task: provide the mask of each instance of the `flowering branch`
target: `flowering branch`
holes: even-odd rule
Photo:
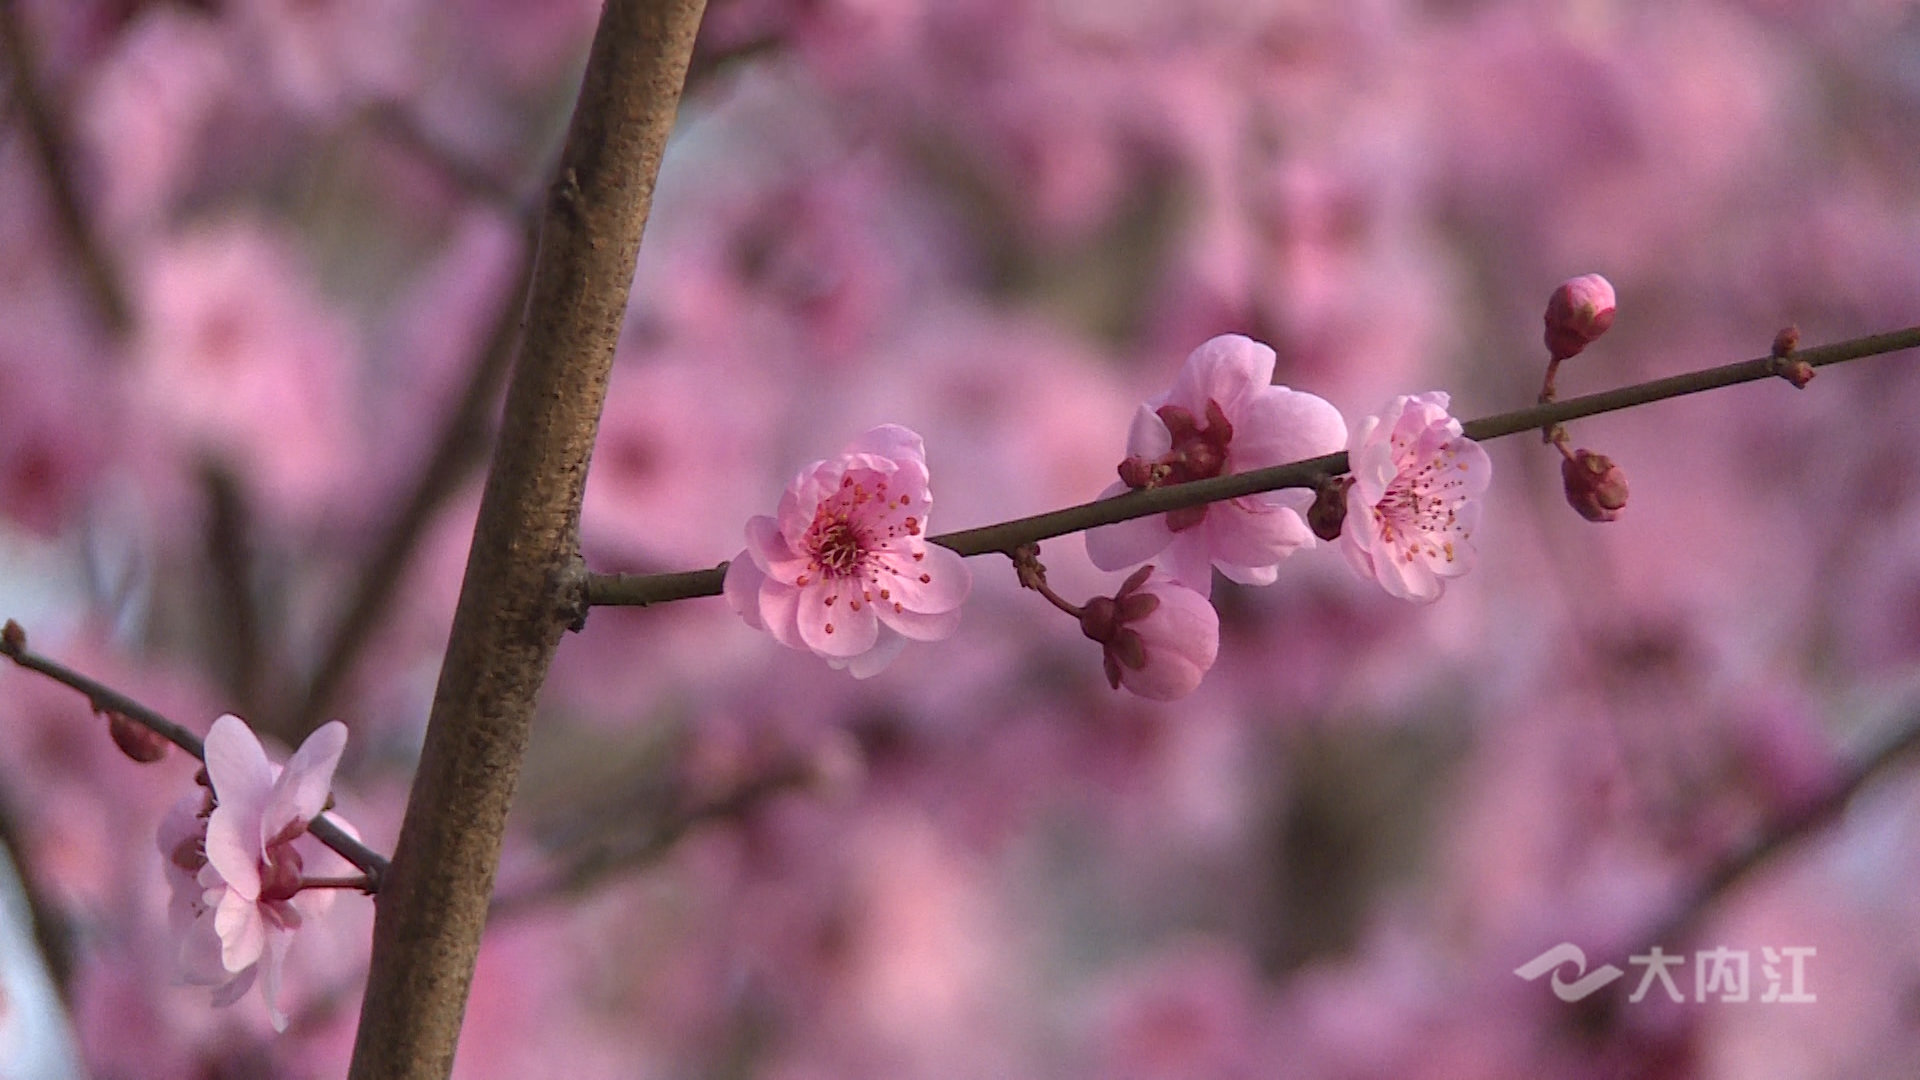
[[[132,316],[124,287],[93,230],[81,206],[73,170],[73,156],[59,119],[38,87],[38,60],[16,0],[0,0],[0,47],[13,74],[14,95],[43,168],[57,224],[79,260],[82,273],[106,326],[117,338],[132,328]]]
[[[27,649],[27,635],[17,622],[8,620],[0,634],[0,654],[24,669],[33,671],[84,694],[94,712],[125,717],[177,746],[197,760],[205,761],[204,741],[191,730],[99,682]],[[365,873],[364,883],[357,879],[353,887],[371,893],[377,891],[389,866],[388,860],[345,831],[323,814],[310,821],[307,831]]]
[[[968,557],[990,553],[1012,554],[1022,545],[1122,521],[1283,488],[1312,487],[1348,471],[1347,453],[1341,452],[1284,465],[1129,492],[1111,498],[997,524],[930,537],[929,541]],[[1586,417],[1781,375],[1780,358],[1771,355],[1556,402],[1545,403],[1468,422],[1462,426],[1466,439],[1486,441]],[[587,601],[592,606],[642,606],[721,593],[727,564],[710,569],[661,574],[588,574]],[[1811,368],[1920,347],[1920,326],[1792,352],[1793,360]]]

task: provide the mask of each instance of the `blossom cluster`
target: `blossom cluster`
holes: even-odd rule
[[[1189,355],[1168,391],[1138,407],[1117,481],[1100,494],[1105,498],[1314,459],[1346,450],[1354,479],[1347,486],[1342,548],[1354,569],[1400,599],[1431,603],[1474,562],[1473,537],[1492,467],[1483,449],[1464,436],[1443,392],[1397,397],[1349,433],[1339,411],[1318,396],[1273,384],[1276,352],[1251,338],[1229,334],[1206,341]],[[862,435],[835,457],[808,465],[789,485],[774,516],[756,516],[747,525],[748,546],[728,564],[724,594],[735,613],[789,647],[809,651],[861,679],[877,674],[912,640],[937,641],[954,633],[972,580],[959,556],[925,536],[932,501],[923,439],[902,426],[885,424]],[[1242,585],[1271,585],[1282,560],[1317,541],[1305,516],[1314,492],[1294,489],[1229,498],[1095,528],[1086,535],[1087,552],[1096,566],[1113,572],[1143,565],[1115,594],[1077,608],[1047,591],[1052,602],[1078,617],[1085,635],[1101,643],[1108,683],[1158,701],[1181,697],[1195,689],[1218,653],[1218,620],[1207,603],[1214,569]]]

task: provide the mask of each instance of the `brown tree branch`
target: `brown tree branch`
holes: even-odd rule
[[[658,169],[675,116],[705,0],[608,0],[603,9],[555,182],[546,204],[522,339],[419,764],[392,866],[378,902],[370,972],[350,1072],[353,1079],[446,1077],[450,1074],[505,827],[538,694],[559,641],[585,597],[578,551],[578,518],[587,467]]]
[[[9,619],[0,633],[0,654],[19,666],[45,676],[85,695],[93,712],[119,714],[155,732],[195,758],[204,761],[204,741],[191,730],[106,685],[28,649],[25,630]],[[367,874],[369,893],[378,890],[389,861],[341,828],[323,813],[309,824],[309,833]]]
[[[78,261],[87,286],[109,332],[121,338],[132,328],[131,310],[124,287],[80,203],[73,167],[73,157],[61,119],[39,87],[38,59],[17,0],[0,0],[0,45],[13,76],[13,97],[25,119],[31,141],[43,168],[57,225]]]
[[[1023,545],[1125,520],[1282,488],[1309,487],[1348,471],[1347,453],[1342,452],[1294,463],[1164,487],[1138,490],[1069,508],[928,538],[965,556],[1013,552]],[[1780,375],[1777,357],[1767,356],[1558,402],[1542,404],[1467,422],[1463,426],[1467,438],[1484,441],[1582,418]],[[721,593],[727,568],[725,563],[710,569],[659,574],[588,574],[588,604],[595,606],[642,606]],[[1794,352],[1792,358],[1814,367],[1920,347],[1920,326]]]

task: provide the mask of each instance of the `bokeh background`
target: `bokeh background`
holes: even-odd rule
[[[1528,436],[1499,441],[1477,568],[1430,608],[1392,601],[1327,549],[1297,554],[1265,590],[1217,582],[1221,660],[1193,697],[1162,707],[1108,690],[1093,643],[986,558],[961,631],[862,684],[749,630],[716,599],[595,613],[563,649],[542,703],[455,1074],[461,1077],[1870,1077],[1920,1073],[1920,782],[1897,766],[1736,884],[1701,895],[1708,869],[1820,800],[1864,748],[1920,719],[1920,379],[1898,355],[1827,369],[1802,393],[1777,380],[1575,423],[1573,438],[1625,467],[1633,498],[1620,522],[1590,526],[1563,504],[1555,455]],[[1759,355],[1789,322],[1811,343],[1920,323],[1920,5],[1893,1],[713,0],[646,238],[583,513],[585,555],[595,570],[689,570],[729,559],[796,469],[889,420],[926,435],[939,532],[1087,501],[1112,480],[1131,413],[1209,335],[1243,331],[1279,350],[1279,379],[1360,417],[1396,393],[1446,388],[1464,417],[1531,403],[1545,362],[1539,314],[1557,281],[1597,270],[1619,288],[1615,328],[1561,372],[1567,394]],[[35,645],[199,727],[232,710],[289,745],[325,718],[350,724],[340,810],[390,851],[451,617],[537,214],[598,9],[584,0],[21,0],[0,98],[0,600]],[[293,951],[290,1032],[274,1038],[257,999],[218,1012],[173,976],[154,827],[193,769],[126,761],[74,693],[0,670],[0,809],[87,1066],[96,1077],[326,1077],[343,1072],[364,974],[372,904],[347,896]],[[1747,949],[1753,1001],[1684,1001],[1626,1000],[1646,947]],[[1562,941],[1629,977],[1576,1006],[1512,969]],[[1762,1003],[1761,949],[1802,946],[1813,1004]],[[1113,585],[1072,537],[1043,545],[1054,584],[1074,599]]]

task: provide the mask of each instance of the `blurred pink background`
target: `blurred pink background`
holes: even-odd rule
[[[484,949],[457,1077],[1864,1077],[1920,1074],[1920,784],[1896,767],[1817,832],[1705,907],[1689,932],[1654,941],[1711,864],[1825,792],[1858,748],[1920,716],[1920,384],[1908,355],[1827,367],[1804,393],[1774,380],[1572,424],[1574,443],[1611,455],[1633,483],[1622,520],[1592,526],[1564,505],[1554,454],[1526,435],[1497,442],[1478,568],[1429,608],[1392,601],[1327,549],[1299,553],[1264,590],[1216,581],[1221,660],[1193,697],[1158,706],[1107,689],[1096,644],[984,557],[961,631],[861,683],[751,631],[717,599],[594,614],[564,646],[543,700]],[[1445,388],[1463,418],[1531,404],[1544,366],[1540,313],[1558,281],[1591,270],[1618,287],[1617,321],[1558,377],[1566,396],[1757,355],[1791,322],[1808,345],[1920,323],[1920,5],[1893,1],[714,0],[654,205],[583,511],[586,558],[595,570],[693,570],[731,557],[795,471],[883,421],[926,436],[937,533],[1087,501],[1112,482],[1132,413],[1205,337],[1241,331],[1279,350],[1279,382],[1326,397],[1354,421],[1395,394]],[[35,645],[200,728],[230,710],[291,745],[317,719],[349,724],[340,809],[390,851],[457,590],[485,458],[469,452],[324,716],[297,708],[358,578],[518,291],[527,231],[560,140],[598,7],[583,0],[31,0],[18,5],[99,259],[131,317],[117,333],[55,208],[19,93],[0,101],[0,602]],[[155,825],[193,773],[181,757],[143,769],[116,753],[77,695],[8,667],[0,677],[0,811],[40,912],[88,1067],[96,1077],[326,1077],[344,1072],[366,960],[371,903],[347,896],[294,947],[283,1037],[254,998],[220,1012],[172,979]],[[1512,970],[1563,941],[1627,977],[1580,1004]],[[1695,949],[1750,952],[1751,1001],[1695,1000]],[[1074,600],[1118,586],[1071,536],[1042,545],[1054,585]],[[1806,946],[1807,1003],[1763,1002],[1762,950]],[[1650,944],[1691,958],[1675,975],[1688,1000],[1627,1000]]]

